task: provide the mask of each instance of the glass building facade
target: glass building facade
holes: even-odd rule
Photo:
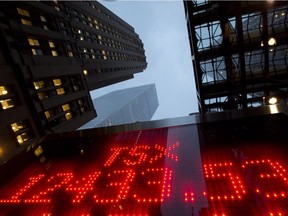
[[[142,86],[135,87],[114,91],[108,94],[102,96],[93,100],[94,106],[97,111],[97,117],[79,128],[80,130],[85,129],[97,127],[101,127],[115,125],[125,124],[137,122],[150,121],[159,105],[155,84],[150,84]]]
[[[288,50],[286,36],[288,31],[287,10],[287,2],[281,1],[240,1],[236,2],[228,1],[184,1],[193,62],[198,98],[199,111],[202,113],[261,106],[272,102],[271,98],[277,99],[277,102],[286,104],[287,98],[288,76],[287,72],[288,64],[287,60]]]

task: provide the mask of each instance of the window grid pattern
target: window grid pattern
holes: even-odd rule
[[[196,39],[196,43],[194,60],[194,70],[197,74],[200,91],[199,100],[200,108],[200,112],[221,111],[228,109],[239,109],[244,107],[253,107],[263,105],[268,102],[265,98],[272,95],[277,95],[281,98],[288,98],[283,92],[287,92],[288,88],[288,83],[284,89],[276,90],[278,85],[284,86],[283,77],[287,77],[288,60],[287,56],[288,52],[287,40],[288,24],[288,6],[275,7],[267,10],[267,25],[263,26],[265,22],[264,16],[261,10],[247,13],[240,15],[240,20],[233,14],[226,15],[224,19],[219,20],[219,16],[216,16],[216,10],[208,19],[208,9],[212,10],[214,2],[209,2],[199,1],[193,3],[192,10],[193,14],[190,19],[190,23],[198,23],[194,26],[191,24],[193,37]],[[265,83],[270,81],[266,78],[271,78],[280,81],[277,83]],[[264,37],[265,29],[268,35]],[[197,21],[193,22],[194,15]],[[262,91],[258,91],[262,88],[267,90]],[[202,6],[207,3],[207,8]],[[237,26],[240,21],[242,26]],[[207,18],[203,17],[206,12]],[[225,9],[220,10],[225,13]],[[243,38],[238,38],[240,34]]]

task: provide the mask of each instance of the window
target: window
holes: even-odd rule
[[[64,88],[58,88],[60,89],[56,89],[57,94],[60,95],[66,94],[65,93],[65,92]]]
[[[43,22],[47,22],[46,18],[44,16],[40,16],[41,21]]]
[[[57,51],[53,50],[51,52],[52,56],[58,56],[58,55]]]
[[[64,104],[63,106],[62,104],[62,109],[64,112],[68,110],[70,110],[70,105],[68,104]]]
[[[53,79],[53,82],[54,86],[58,86],[62,85],[62,83],[61,79]]]
[[[53,7],[56,9],[54,10],[60,11],[60,8],[57,6]]]
[[[26,127],[26,126],[23,122],[19,122],[17,123],[13,123],[10,125],[13,131],[16,132],[19,130],[20,130]]]
[[[72,117],[72,113],[70,112],[66,113],[65,116],[66,120],[70,120]]]
[[[13,103],[12,99],[8,99],[4,100],[0,100],[0,104],[2,105],[3,110],[8,109],[14,107],[14,103]]]
[[[68,55],[69,57],[73,57],[73,52],[69,51],[68,50]]]
[[[36,39],[28,38],[29,45],[36,46],[40,46],[39,41]]]
[[[41,49],[33,49],[35,48],[31,49],[33,55],[43,55],[43,53]]]
[[[53,41],[49,41],[48,44],[49,42],[49,47],[51,48],[55,48],[55,45]]]
[[[32,26],[32,23],[30,21],[23,19],[21,19],[21,23],[25,25]]]
[[[43,151],[43,150],[41,146],[39,146],[35,149],[34,153],[36,157],[37,155],[37,157],[44,152]]]
[[[22,134],[17,136],[17,140],[20,145],[22,144],[29,139],[29,135],[25,132],[26,133],[22,133]]]
[[[48,97],[47,93],[43,92],[39,92],[38,94],[38,98],[41,100],[48,98]]]
[[[17,8],[18,15],[19,14],[25,16],[30,17],[30,13],[26,10],[19,8]]]
[[[88,71],[87,70],[83,70],[83,74],[86,75],[88,74]]]
[[[51,110],[46,111],[44,113],[46,118],[48,119],[54,116],[54,112]]]
[[[0,86],[0,96],[3,95],[9,94],[8,93],[7,88],[4,86]]]
[[[45,87],[45,85],[44,81],[36,81],[38,82],[33,82],[35,89],[40,89],[44,87]]]

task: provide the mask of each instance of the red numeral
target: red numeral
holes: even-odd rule
[[[171,170],[167,168],[152,168],[145,170],[147,171],[141,173],[143,179],[147,179],[146,184],[140,186],[138,192],[135,192],[133,196],[137,201],[138,202],[163,202],[165,197],[170,197],[171,193],[171,188],[172,170]],[[139,192],[140,190],[141,194],[139,196]]]
[[[0,203],[18,203],[22,200],[19,199],[23,194],[24,193],[28,190],[34,185],[41,179],[44,177],[44,174],[41,174],[36,177],[30,177],[29,180],[30,180],[29,183],[24,186],[25,187],[20,188],[20,190],[14,195],[9,199],[2,199],[1,198]]]
[[[132,170],[116,170],[118,171],[113,171],[113,173],[109,173],[104,180],[104,185],[98,184],[96,184],[100,186],[99,188],[95,188],[96,194],[94,197],[96,203],[115,203],[119,202],[120,199],[125,199],[127,196],[128,192],[130,188],[130,184],[133,180],[135,176],[135,172]]]
[[[255,186],[255,192],[261,194],[262,194],[268,199],[273,199],[286,198],[288,194],[287,195],[288,177],[286,171],[286,169],[278,162],[272,161],[268,159],[266,160],[256,160],[246,161],[242,166],[242,168],[248,169],[247,168],[253,167],[253,173],[256,173],[258,176],[258,180],[261,179],[261,184],[262,188]],[[285,187],[285,192],[284,190]]]
[[[234,169],[235,169],[232,163],[225,162],[223,163],[218,163],[210,164],[208,165],[204,164],[205,175],[207,183],[208,189],[208,193],[210,200],[228,200],[241,199],[242,197],[246,192],[243,185],[241,180],[237,174],[236,174]],[[227,179],[230,184],[226,184]]]
[[[44,187],[46,188],[37,195],[33,195],[32,198],[26,199],[23,201],[26,203],[50,203],[51,201],[51,199],[49,198],[45,198],[45,196],[46,196],[55,190],[55,189],[63,187],[63,185],[67,184],[73,177],[73,174],[71,173],[59,173],[55,176],[53,176],[48,179],[45,186]]]
[[[74,203],[80,203],[80,201],[84,198],[85,194],[89,191],[91,191],[94,189],[93,185],[96,180],[100,174],[100,172],[94,172],[94,173],[89,175],[88,178],[84,178],[79,181],[77,181],[73,184],[70,184],[66,189],[66,191],[71,191],[76,193],[76,194],[72,201]]]

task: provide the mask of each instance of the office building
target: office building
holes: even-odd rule
[[[132,27],[96,1],[91,2],[59,1],[9,1],[0,3],[0,110],[0,147],[1,161],[5,161],[12,156],[48,133],[75,130],[96,116],[89,91],[125,80],[133,78],[133,74],[144,70],[147,64],[141,40]]]
[[[184,1],[193,63],[198,99],[199,111],[202,113],[261,106],[276,103],[281,103],[286,104],[288,95],[287,93],[288,87],[288,58],[287,35],[288,31],[287,24],[287,14],[288,4],[284,1],[239,1],[235,2],[223,1]]]
[[[108,94],[102,96],[93,100],[94,107],[97,111],[97,117],[92,120],[78,129],[85,129],[97,127],[101,127],[115,125],[125,124],[137,122],[148,121],[152,118],[159,104],[158,101],[156,89],[155,84],[147,85],[114,91]]]

